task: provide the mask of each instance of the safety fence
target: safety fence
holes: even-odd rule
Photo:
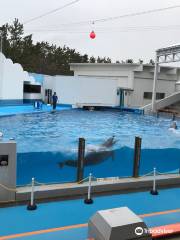
[[[87,204],[91,204],[93,203],[92,194],[92,186],[96,183],[107,183],[105,182],[115,183],[123,179],[119,177],[99,178],[97,178],[90,173],[88,177],[85,178],[78,182],[61,184],[58,185],[58,189],[63,189],[69,187],[74,187],[78,184],[85,186],[87,189],[86,198],[84,199],[84,203]],[[167,175],[167,174],[172,175],[172,173],[175,174],[175,173],[179,175],[180,173],[180,169],[175,170],[171,172],[166,172],[162,173],[157,171],[155,167],[152,171],[144,175],[137,178],[138,179],[145,179],[151,177],[150,179],[152,182],[152,186],[150,192],[153,195],[158,195],[157,184],[158,176]],[[30,189],[30,198],[29,202],[27,206],[27,210],[36,210],[37,206],[35,202],[35,192],[39,190],[38,189],[37,187],[42,186],[47,186],[47,184],[36,181],[33,177],[31,183],[28,184],[24,187],[29,187]],[[0,183],[0,187],[8,191],[17,193],[18,189],[19,188],[10,188]],[[130,179],[136,179],[134,178],[130,177],[132,178]],[[0,203],[5,203],[3,202],[5,201],[1,202]]]
[[[153,171],[150,172],[137,178],[135,178],[128,176],[118,177],[120,176],[112,177],[98,178],[94,176],[90,172],[89,176],[77,182],[62,182],[64,183],[56,182],[45,183],[37,181],[36,182],[35,178],[32,178],[32,181],[28,184],[22,186],[18,186],[15,188],[11,188],[5,185],[0,183],[0,188],[2,188],[5,190],[12,192],[17,192],[19,188],[23,187],[24,188],[29,187],[46,186],[58,184],[60,186],[62,186],[62,188],[67,187],[72,187],[78,184],[83,184],[89,182],[89,178],[91,181],[92,182],[116,182],[120,180],[128,178],[131,179],[142,179],[148,177],[156,177],[164,175],[179,175],[180,173],[180,169],[178,169],[168,172],[160,172],[155,169],[157,168],[154,168]]]

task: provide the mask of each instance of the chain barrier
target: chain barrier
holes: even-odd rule
[[[176,170],[162,173],[162,172],[157,171],[155,172],[159,175],[163,175],[174,174],[180,174],[180,169],[176,169]]]
[[[144,175],[140,176],[140,178],[148,177],[149,176],[153,176],[154,171],[152,171]]]
[[[70,183],[66,182],[68,183],[50,182],[52,183],[43,183],[38,181],[34,181],[36,187],[37,186],[43,186],[55,184],[60,184],[68,186],[74,186],[75,184],[79,184],[83,183],[88,182],[89,178],[89,176],[85,178],[78,182]],[[92,183],[94,181],[98,182],[111,181],[117,181],[126,178],[133,178],[130,176],[116,177],[98,178],[92,175],[91,179]],[[27,184],[23,186],[17,186],[17,188],[11,188],[6,186],[6,185],[0,183],[0,187],[8,191],[13,192],[17,192],[17,189],[19,187],[30,187],[31,185],[31,183]],[[180,173],[180,169],[177,169],[173,172],[174,171],[170,172],[163,172],[163,173],[156,170],[156,174],[157,176],[160,175],[175,174],[179,174]],[[139,177],[140,178],[148,177],[149,176],[153,176],[154,171],[152,171],[148,173]],[[176,170],[178,172],[176,173],[175,172]]]
[[[85,182],[89,180],[89,177],[85,178],[78,182],[70,183],[66,182],[68,183],[61,183],[61,184],[65,185],[70,186],[74,186],[74,184],[80,184]],[[48,184],[49,185],[56,184],[60,184],[59,182],[44,183],[36,181],[35,182],[36,186],[43,186]]]
[[[2,184],[0,184],[0,187],[8,191],[12,192],[16,192],[16,188],[10,188]]]

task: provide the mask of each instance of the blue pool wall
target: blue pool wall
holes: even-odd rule
[[[62,168],[59,167],[59,163],[63,162],[70,159],[75,160],[77,159],[77,153],[69,155],[64,153],[58,152],[32,152],[28,153],[18,153],[17,160],[17,185],[24,185],[30,182],[32,177],[35,177],[37,181],[45,183],[57,183],[72,182],[76,180],[76,173],[77,169],[75,167],[65,166]],[[133,169],[134,149],[127,147],[123,147],[114,151],[114,158],[110,157],[106,159],[102,162],[98,164],[91,166],[86,166],[84,172],[85,177],[92,173],[95,177],[99,178],[112,177],[128,177],[132,176]],[[172,148],[165,149],[142,149],[141,155],[140,170],[140,175],[144,175],[152,171],[155,166],[158,171],[163,173],[170,172],[175,170],[180,169],[180,149]]]
[[[12,99],[10,100],[0,100],[0,107],[7,106],[14,106],[23,105],[23,99]]]
[[[32,104],[36,101],[42,101],[39,99],[21,99],[23,100],[17,99],[13,99],[9,100],[0,100],[0,107],[12,106],[16,107],[17,105],[17,107],[19,106],[34,105]],[[72,108],[72,104],[57,104],[57,106],[67,107]],[[11,112],[8,113],[11,114]]]

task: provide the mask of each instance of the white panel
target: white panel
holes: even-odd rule
[[[44,89],[46,89],[50,87],[50,81],[52,81],[53,82],[51,86],[54,92],[55,90],[59,98],[59,103],[66,104],[84,104],[82,103],[96,105],[114,106],[116,105],[117,95],[117,86],[118,82],[117,80],[113,80],[109,81],[108,79],[98,79],[91,77],[92,78],[78,77],[77,77],[56,76],[55,79],[49,81],[46,79],[44,83]]]

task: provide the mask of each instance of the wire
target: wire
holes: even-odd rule
[[[64,5],[50,11],[36,17],[30,19],[22,23],[24,24],[24,25],[32,22],[42,18],[49,15],[59,11],[65,8],[75,4],[80,1],[82,0],[75,0],[73,1],[68,3]]]
[[[97,28],[95,29],[99,32],[97,33],[106,33],[108,29],[111,33],[114,32],[120,33],[123,32],[140,31],[153,31],[166,30],[164,31],[171,30],[178,30],[180,29],[180,25],[171,25],[167,26],[131,26],[120,28]],[[89,31],[77,30],[79,29],[73,31],[69,29],[33,29],[29,29],[25,31],[32,32],[58,32],[72,34],[79,34],[83,33],[87,34],[88,32]]]
[[[148,14],[159,12],[160,12],[173,9],[180,8],[180,5],[174,5],[176,6],[165,7],[167,8],[162,8],[147,10],[141,12],[137,12],[123,15],[112,17],[101,19],[99,19],[93,20],[94,23],[103,22],[115,20],[122,18],[131,17],[143,15]]]
[[[58,25],[58,26],[79,25],[95,24],[109,21],[118,20],[118,19],[131,17],[144,15],[154,13],[170,10],[178,8],[180,8],[180,5],[173,5],[175,6],[170,6],[168,7],[155,9],[145,10],[144,11],[131,13],[117,16],[104,18],[99,19],[89,20],[85,21],[77,22],[66,23]],[[40,16],[36,18],[42,17],[46,14],[44,14]],[[78,0],[74,2],[81,1],[79,0]],[[50,14],[52,12],[51,10]],[[57,11],[59,10],[54,10]],[[31,21],[30,19],[29,21]]]

